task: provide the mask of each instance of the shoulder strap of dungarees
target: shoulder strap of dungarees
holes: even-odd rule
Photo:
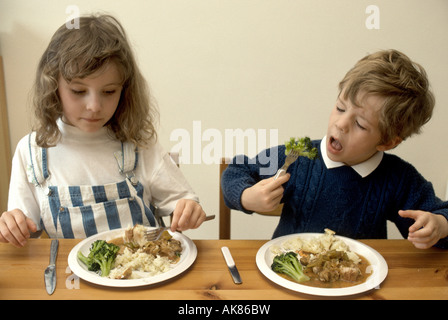
[[[36,186],[42,186],[43,182],[49,177],[49,173],[47,163],[47,149],[40,147],[36,144],[35,138],[36,136],[35,132],[30,133],[28,138],[29,154],[29,162],[27,165],[27,171],[28,181]]]
[[[113,153],[115,157],[119,168],[120,173],[126,176],[131,182],[134,186],[138,184],[138,178],[134,175],[134,171],[138,164],[138,148],[133,143],[127,142],[121,143],[121,150]],[[157,208],[153,204],[149,203],[149,215],[153,216],[157,221],[160,226],[166,226],[162,218],[157,216]],[[145,211],[145,213],[151,222],[151,219]],[[154,223],[150,222],[152,226]]]
[[[121,150],[114,152],[114,155],[118,164],[119,172],[126,175],[134,171],[137,166],[138,162],[138,149],[133,143],[127,142],[121,142]]]

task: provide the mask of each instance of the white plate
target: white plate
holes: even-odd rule
[[[351,251],[363,256],[367,259],[371,266],[365,271],[372,273],[365,282],[354,286],[342,288],[320,288],[303,285],[296,282],[285,279],[273,271],[272,272],[271,266],[274,256],[270,249],[273,245],[280,246],[284,242],[290,238],[295,238],[299,237],[303,239],[310,239],[323,235],[320,233],[303,233],[301,234],[294,234],[288,235],[274,239],[264,244],[258,251],[256,257],[256,263],[259,269],[268,279],[281,286],[294,291],[311,295],[328,296],[341,296],[352,295],[362,293],[378,287],[383,282],[387,275],[388,271],[388,267],[386,262],[382,256],[374,249],[358,241],[344,237],[335,235],[335,237],[344,241],[349,247]]]
[[[68,257],[68,264],[71,270],[78,276],[84,280],[100,285],[114,287],[133,287],[144,286],[153,284],[168,280],[184,272],[192,265],[196,258],[197,254],[197,249],[193,241],[184,235],[179,233],[174,233],[170,232],[173,238],[181,242],[182,247],[182,251],[180,259],[174,266],[172,269],[164,273],[149,277],[137,279],[112,279],[100,276],[94,272],[88,271],[86,266],[78,260],[77,255],[78,251],[81,251],[86,257],[88,254],[92,243],[97,240],[104,240],[108,241],[123,236],[124,232],[127,228],[123,228],[104,232],[97,234],[86,239],[77,244],[71,251]]]

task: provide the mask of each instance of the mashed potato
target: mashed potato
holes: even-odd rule
[[[167,257],[155,256],[145,253],[141,248],[134,252],[127,248],[125,248],[123,253],[118,255],[115,261],[115,267],[110,271],[109,277],[113,279],[121,279],[128,271],[133,273],[126,279],[133,279],[152,276],[166,272],[172,268],[171,261]],[[139,273],[141,272],[145,272],[145,274]],[[134,271],[141,271],[139,272],[132,272]]]
[[[109,241],[121,247],[116,257],[113,268],[110,272],[109,278],[114,279],[134,279],[151,277],[171,270],[175,264],[179,261],[182,250],[182,246],[180,241],[173,238],[170,233],[166,231],[161,235],[160,239],[154,240],[148,240],[147,235],[147,227],[140,225],[136,225],[133,227],[126,229],[123,236]]]
[[[351,252],[347,244],[340,239],[334,237],[335,232],[329,229],[325,229],[325,233],[316,237],[309,239],[305,239],[298,237],[293,237],[287,240],[281,244],[281,246],[271,246],[271,252],[277,255],[282,253],[286,251],[293,251],[297,252],[301,250],[310,253],[314,254],[318,254],[326,252],[332,250],[343,251],[347,253],[349,259],[358,264],[362,260],[353,252]]]

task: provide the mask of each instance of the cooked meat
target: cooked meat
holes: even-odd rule
[[[320,281],[327,282],[333,282],[339,280],[340,276],[339,271],[337,268],[324,268],[318,273],[318,277]]]
[[[114,273],[112,278],[112,276],[110,277],[113,279],[129,279],[131,277],[133,269],[130,267],[126,268],[124,268],[120,269],[120,272]]]
[[[170,260],[175,261],[177,260],[182,249],[180,241],[173,239],[166,240],[165,238],[160,240],[152,241],[146,243],[142,248],[146,253],[156,256],[158,255],[168,257]]]
[[[146,240],[146,228],[141,225],[136,225],[132,228],[125,230],[124,240],[125,246],[134,251],[140,248],[146,253],[155,256],[159,255],[160,256],[168,257],[171,261],[175,262],[178,260],[182,250],[181,242],[173,238],[168,232],[164,232],[159,240],[151,241]]]
[[[313,273],[317,275],[319,280],[325,282],[332,282],[340,280],[352,282],[356,281],[361,275],[361,271],[357,265],[348,259],[347,254],[344,252],[332,250],[325,253],[317,255],[307,263],[307,268],[312,268]]]
[[[309,264],[310,260],[310,256],[308,255],[306,256],[304,256],[300,258],[300,262],[303,266],[307,266]]]
[[[347,267],[341,266],[339,270],[340,272],[340,279],[344,281],[353,282],[357,280],[361,275],[361,270],[355,265],[351,267]]]

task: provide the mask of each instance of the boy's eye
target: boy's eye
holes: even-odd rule
[[[356,122],[356,125],[362,130],[366,130],[366,128],[361,125],[360,124],[357,120]]]

